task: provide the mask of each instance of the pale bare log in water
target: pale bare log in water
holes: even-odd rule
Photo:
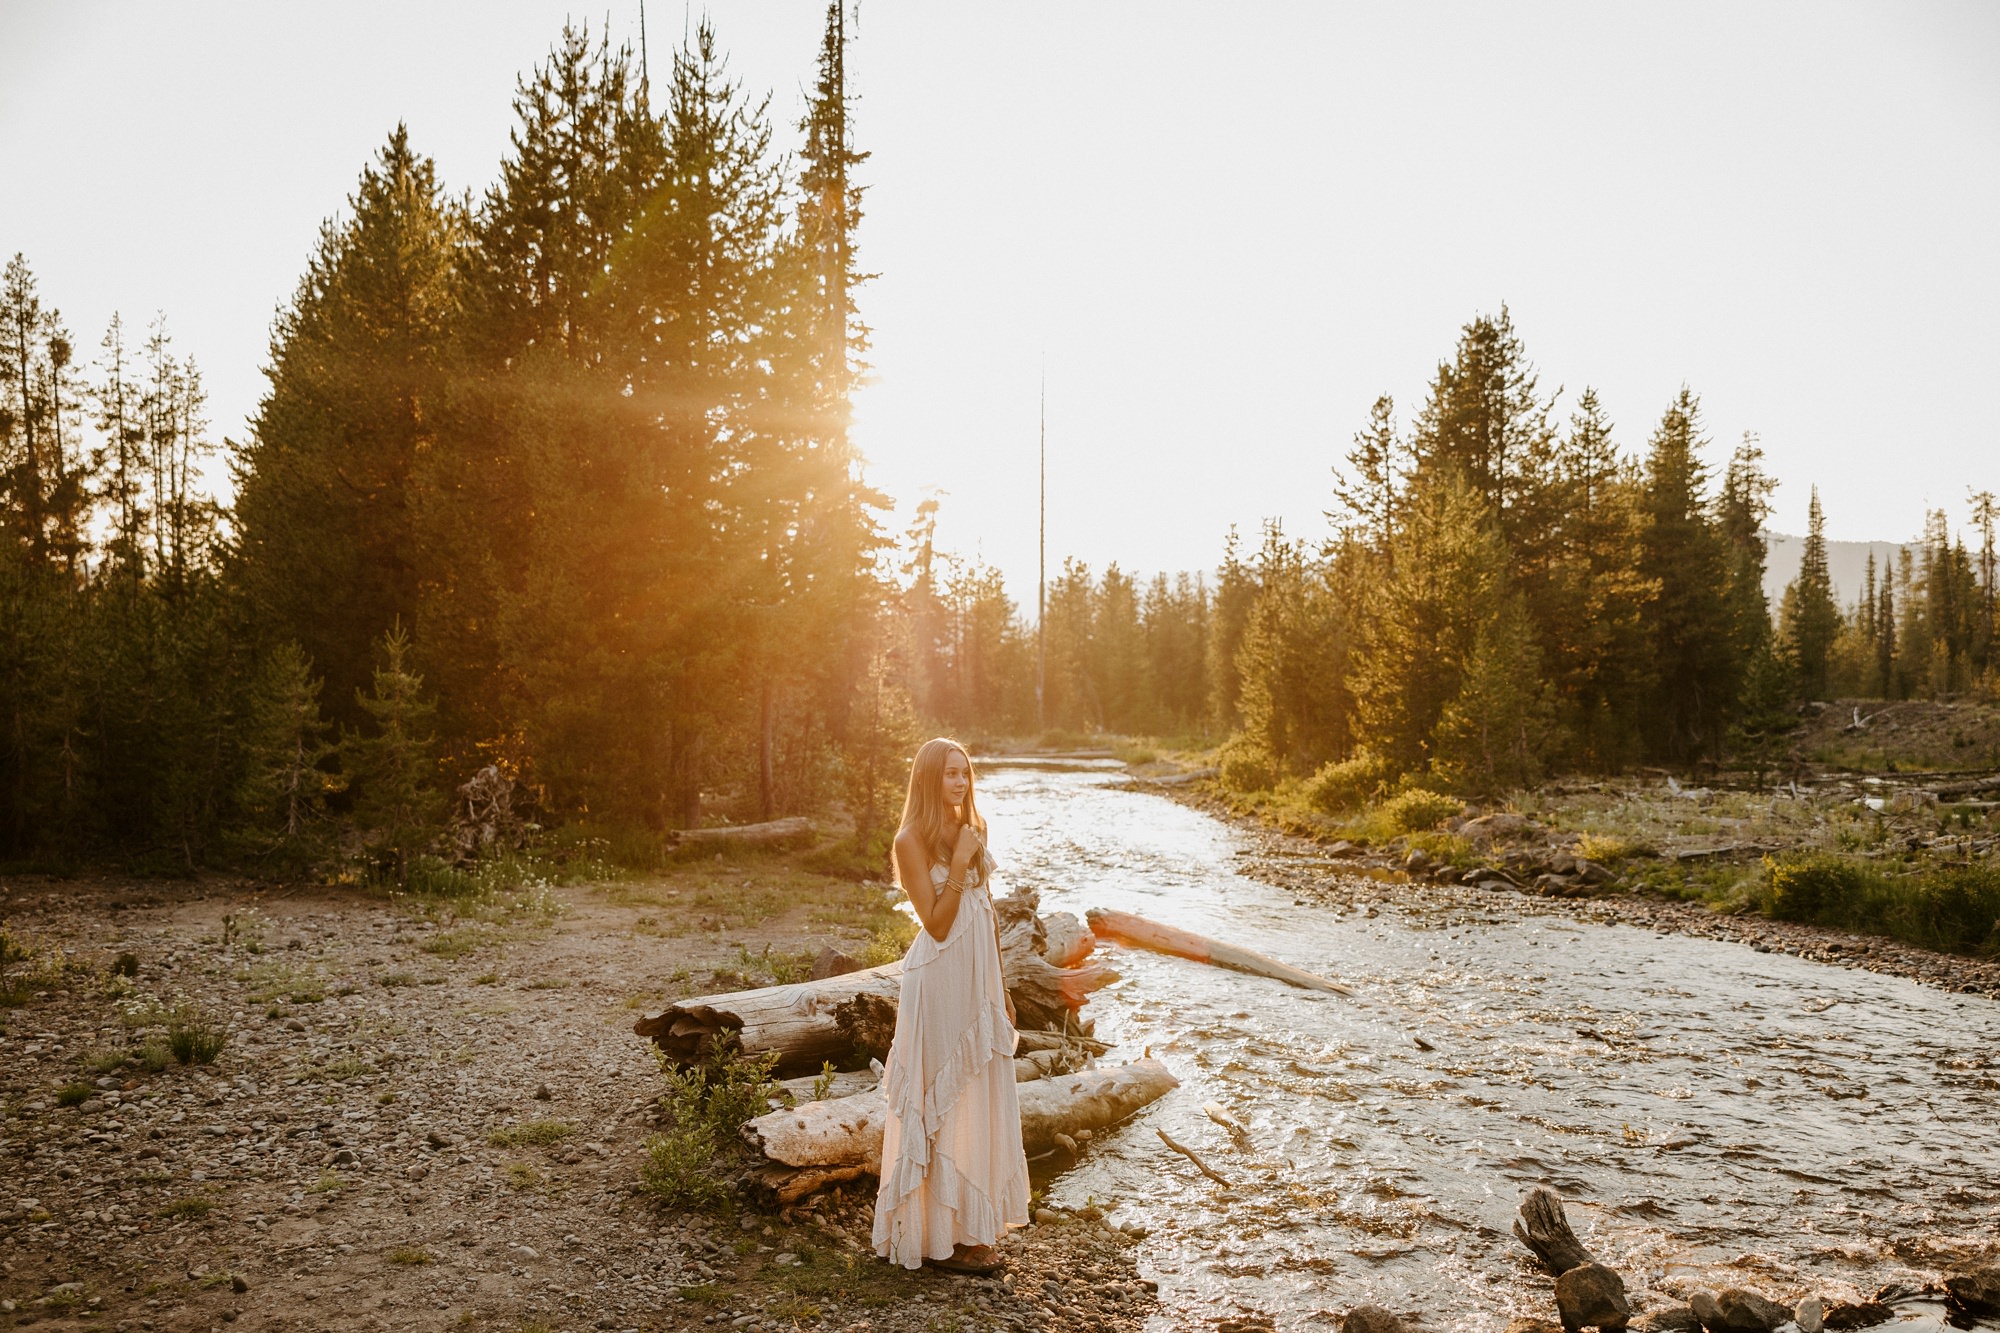
[[[1349,995],[1353,993],[1348,987],[1261,954],[1128,913],[1104,909],[1091,909],[1087,914],[1090,927],[1098,936],[1220,967],[1277,979],[1299,987]]]

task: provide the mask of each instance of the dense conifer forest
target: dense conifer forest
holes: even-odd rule
[[[920,727],[983,737],[1108,733],[1220,742],[1224,780],[1247,790],[1298,777],[1329,810],[1407,782],[1485,796],[1563,773],[1754,758],[1810,698],[2000,695],[1993,492],[1970,492],[1959,530],[1945,511],[1847,607],[1836,603],[1816,494],[1803,566],[1776,608],[1762,593],[1770,478],[1751,435],[1720,457],[1685,386],[1638,440],[1587,389],[1565,404],[1545,391],[1506,309],[1468,322],[1412,413],[1381,397],[1344,451],[1328,444],[1330,539],[1230,531],[1214,571],[1146,576],[1066,562],[1049,583],[1042,634],[994,570],[938,549],[935,501],[897,538],[850,438],[850,401],[868,357],[857,246],[864,200],[836,5],[801,123],[784,126],[735,81],[705,24],[654,89],[628,53],[571,28],[517,88],[511,151],[482,195],[455,196],[400,126],[363,170],[272,329],[266,394],[244,440],[214,438],[195,360],[157,319],[138,335],[114,318],[93,355],[78,346],[21,255],[6,266],[0,326],[0,859],[58,869],[106,859],[161,872],[227,864],[290,872],[343,860],[397,878],[428,851],[456,786],[489,765],[511,778],[542,824],[616,834],[846,807],[864,847],[893,807],[902,754]],[[203,464],[223,452],[235,482],[227,507],[201,491]]]

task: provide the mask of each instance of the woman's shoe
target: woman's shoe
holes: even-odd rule
[[[985,1276],[1001,1271],[1007,1266],[994,1247],[982,1245],[970,1247],[958,1246],[950,1258],[926,1260],[930,1265],[950,1272]]]

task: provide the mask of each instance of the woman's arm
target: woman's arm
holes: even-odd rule
[[[962,827],[945,884],[934,885],[930,877],[927,853],[915,831],[906,829],[897,836],[895,848],[899,877],[925,930],[940,942],[946,938],[956,917],[966,873],[977,848],[977,838],[970,828]]]

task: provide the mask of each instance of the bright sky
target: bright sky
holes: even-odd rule
[[[2000,6],[1988,4],[986,4],[859,0],[850,70],[869,190],[861,239],[875,349],[858,432],[874,480],[904,505],[942,491],[942,542],[1000,565],[1017,597],[1034,600],[1037,383],[1047,381],[1050,552],[1145,571],[1212,567],[1227,527],[1279,516],[1294,534],[1323,535],[1331,466],[1384,390],[1407,419],[1464,321],[1507,302],[1547,388],[1597,386],[1627,449],[1638,449],[1680,383],[1701,394],[1717,465],[1744,430],[1756,430],[1782,483],[1774,528],[1802,531],[1809,484],[1818,483],[1834,538],[1907,539],[1939,504],[1963,524],[1967,484],[2000,490],[2000,433],[1991,408],[2000,333]],[[484,191],[505,151],[515,76],[546,54],[570,9],[534,0],[190,3],[0,0],[0,252],[23,251],[83,350],[94,348],[114,308],[139,327],[158,309],[205,371],[217,433],[239,437],[261,391],[269,323],[364,163],[401,119],[453,189]],[[734,70],[790,130],[810,77],[823,10],[817,0],[723,0],[709,10]],[[690,10],[656,0],[647,11],[655,62],[681,37]],[[637,43],[638,0],[600,0],[590,19]]]

